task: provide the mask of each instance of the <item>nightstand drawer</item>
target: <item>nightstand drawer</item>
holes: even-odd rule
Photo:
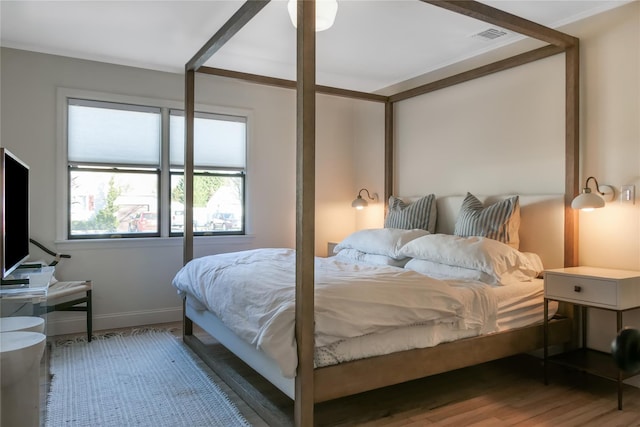
[[[612,281],[572,276],[564,276],[547,274],[545,281],[545,296],[548,298],[558,298],[564,301],[569,301],[579,303],[588,303],[600,306],[607,306],[616,307],[618,302],[617,299],[617,281]]]

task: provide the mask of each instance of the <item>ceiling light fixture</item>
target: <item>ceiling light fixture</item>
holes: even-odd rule
[[[323,31],[331,27],[334,23],[338,7],[337,0],[316,0],[316,32]],[[293,24],[293,26],[297,28],[297,0],[289,0],[287,8],[289,13],[290,18]]]

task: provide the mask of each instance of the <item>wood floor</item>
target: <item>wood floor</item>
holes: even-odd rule
[[[613,381],[558,366],[549,366],[549,384],[545,385],[543,379],[543,364],[539,358],[528,355],[520,355],[369,392],[316,405],[315,422],[316,426],[383,426],[387,427],[406,426],[577,426],[640,426],[640,389],[624,384],[623,410],[617,410],[617,384]],[[270,402],[291,416],[293,408],[290,400],[204,333],[195,328],[193,333],[200,337],[214,357],[228,359],[231,366],[265,394]],[[239,397],[233,393],[234,400]]]
[[[623,410],[617,410],[617,386],[615,382],[556,366],[550,368],[549,385],[543,385],[543,365],[539,359],[528,355],[521,355],[370,392],[316,405],[316,426],[344,426],[457,426],[640,426],[640,389],[628,385],[624,385]],[[212,355],[229,360],[242,375],[263,392],[271,402],[292,417],[292,402],[206,335],[195,329],[195,334],[200,337]],[[213,372],[213,377],[254,427],[269,426]],[[180,336],[180,325],[172,324],[175,328],[175,334]]]

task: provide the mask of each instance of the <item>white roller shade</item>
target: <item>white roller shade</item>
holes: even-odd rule
[[[112,103],[70,99],[68,111],[68,158],[70,162],[112,163],[130,165],[148,165],[156,167],[160,166],[161,116],[159,108]]]
[[[194,133],[194,162],[196,166],[207,167],[216,167],[244,169],[246,162],[246,119],[241,117],[202,113],[196,113]],[[170,162],[172,166],[184,166],[184,141],[185,125],[183,111],[172,110],[170,120]]]

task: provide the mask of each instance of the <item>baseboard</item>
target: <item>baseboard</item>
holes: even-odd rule
[[[104,330],[174,322],[181,321],[183,313],[182,306],[160,309],[106,314],[93,316],[93,330],[96,331]],[[47,320],[46,324],[48,336],[82,333],[86,333],[86,316],[84,312],[80,313],[64,312],[52,312],[47,315]]]

